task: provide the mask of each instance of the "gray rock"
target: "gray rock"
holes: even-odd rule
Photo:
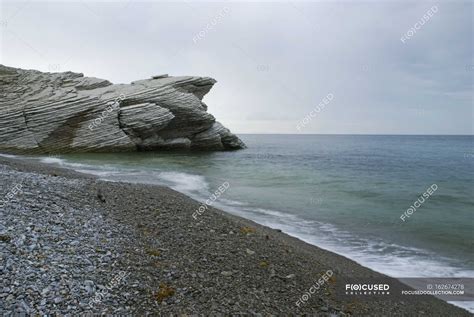
[[[170,77],[166,75],[153,76],[151,79],[136,81],[129,84],[113,84],[106,80],[84,76],[83,74],[70,72],[56,73],[45,73],[34,70],[26,70],[0,65],[0,151],[15,153],[60,153],[83,152],[104,152],[158,150],[179,148],[203,150],[234,150],[246,147],[242,141],[219,123],[207,111],[207,106],[201,100],[217,81],[208,77]]]
[[[54,298],[54,302],[55,304],[59,304],[59,303],[63,302],[63,298],[59,297],[55,297],[57,298]]]
[[[223,271],[222,270],[221,275],[226,276],[231,276],[232,274],[232,272],[228,271]]]
[[[246,251],[246,252],[248,255],[252,255],[255,254],[255,251],[251,250],[247,248]]]

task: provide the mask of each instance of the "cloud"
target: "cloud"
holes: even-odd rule
[[[2,2],[1,20],[8,24],[1,29],[1,64],[50,71],[55,69],[76,71],[117,82],[128,82],[160,73],[176,75],[199,75],[215,77],[219,82],[205,99],[211,113],[236,132],[297,133],[295,122],[302,119],[329,93],[334,93],[334,101],[304,129],[301,133],[400,133],[423,134],[472,134],[472,97],[473,55],[472,2],[445,2],[438,4],[438,11],[414,36],[404,43],[399,39],[433,6],[433,2],[276,2],[143,2],[128,1],[114,2],[32,2],[26,6],[13,2]],[[412,110],[419,107],[429,110],[427,116]],[[192,41],[204,29],[199,41]],[[216,20],[225,8],[226,14]]]

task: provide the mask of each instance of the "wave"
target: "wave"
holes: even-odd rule
[[[169,183],[171,188],[177,191],[188,194],[193,194],[198,193],[205,194],[209,193],[209,185],[203,176],[191,174],[180,172],[160,172],[157,176],[163,181]]]
[[[465,270],[458,266],[454,266],[448,259],[422,249],[385,242],[380,239],[367,239],[342,230],[331,224],[305,219],[297,215],[281,211],[261,208],[226,198],[220,198],[214,205],[231,213],[245,217],[264,225],[281,230],[304,241],[355,260],[361,264],[393,277],[431,277],[435,276],[458,277],[474,277],[474,271]],[[95,175],[106,181],[121,181],[137,183],[164,185],[202,202],[209,198],[212,191],[209,183],[204,176],[184,172],[152,170],[140,170],[111,165],[103,165],[97,166],[79,163],[68,162],[63,159],[49,157],[40,159],[43,163],[56,164],[71,168],[77,171]],[[425,268],[421,273],[419,269],[420,265]]]
[[[243,210],[233,210],[238,214],[264,225],[281,230],[308,243],[344,256],[349,258],[364,266],[371,268],[377,271],[396,278],[407,277],[474,277],[474,271],[465,269],[448,258],[444,258],[423,249],[385,242],[380,239],[367,239],[342,230],[331,224],[303,219],[297,216],[274,210],[243,208]],[[419,267],[425,267],[420,273]]]
[[[380,239],[360,237],[350,232],[342,230],[331,224],[305,219],[298,215],[276,210],[265,209],[242,202],[222,197],[214,203],[214,206],[225,211],[254,221],[265,226],[281,230],[308,243],[349,258],[364,266],[395,278],[416,277],[474,277],[474,271],[465,269],[451,259],[441,257],[426,250],[387,242]],[[117,165],[103,165],[97,166],[70,162],[57,158],[42,158],[42,162],[71,168],[77,171],[96,175],[107,181],[121,181],[133,183],[164,185],[189,196],[194,199],[204,203],[214,190],[204,176],[178,171],[163,171],[156,169],[145,170],[141,169],[133,169]],[[451,302],[454,304],[474,312],[473,304],[469,302]],[[418,269],[423,266],[423,270]]]
[[[56,157],[45,157],[40,159],[40,162],[48,164],[57,164],[62,165],[66,162],[64,160]]]
[[[96,165],[80,163],[70,162],[64,159],[52,157],[39,158],[41,162],[60,166],[72,169],[79,172],[90,174],[97,176],[103,180],[110,181],[120,181],[134,183],[154,184],[167,186],[177,191],[193,196],[193,198],[197,198],[209,193],[209,185],[203,176],[173,171],[145,170],[124,167],[117,165],[106,164],[102,165]]]
[[[11,158],[18,158],[18,156],[14,155],[0,153],[1,158],[2,157]]]

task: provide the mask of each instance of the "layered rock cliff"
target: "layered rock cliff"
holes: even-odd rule
[[[166,75],[155,76],[150,79],[136,81],[129,84],[113,84],[106,80],[90,77],[75,72],[45,73],[33,70],[24,70],[0,65],[0,152],[21,153],[115,152],[120,151],[143,151],[168,149],[233,150],[245,147],[244,143],[216,120],[207,110],[207,105],[201,100],[217,81],[208,77],[170,77]]]

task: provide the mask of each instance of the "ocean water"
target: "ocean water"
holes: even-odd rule
[[[473,233],[474,229],[474,136],[382,136],[354,135],[240,135],[249,149],[233,152],[196,153],[182,152],[66,155],[59,157],[41,157],[42,162],[60,165],[95,174],[106,180],[161,184],[169,186],[203,202],[225,181],[231,185],[213,205],[224,210],[281,230],[308,242],[350,258],[365,266],[394,277],[474,277]],[[437,190],[422,203],[411,216],[402,221],[400,217],[434,183]],[[189,210],[190,218],[195,210]]]

